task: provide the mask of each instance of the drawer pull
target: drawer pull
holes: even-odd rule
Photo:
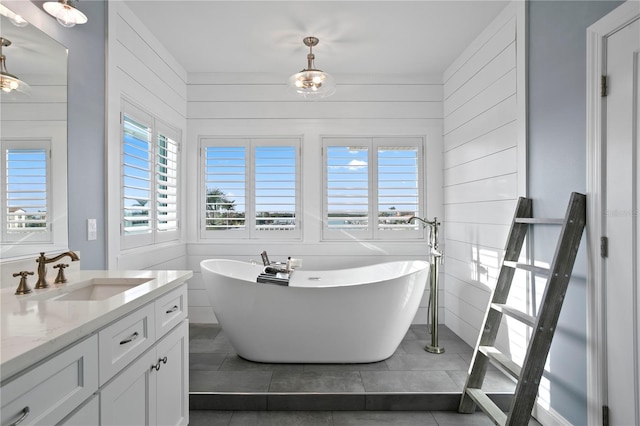
[[[22,410],[22,414],[20,418],[18,419],[13,423],[12,422],[12,426],[16,426],[23,422],[28,416],[30,412],[30,410],[28,406],[27,406]]]
[[[161,364],[166,364],[168,360],[167,356],[163,357],[165,358],[159,358],[157,363],[156,364],[151,366],[151,371],[155,370],[158,371],[160,370],[161,366]]]
[[[134,332],[132,336],[130,338],[120,341],[120,345],[123,345],[131,342],[137,339],[139,335],[139,333],[138,332]]]
[[[169,314],[178,310],[178,306],[176,305],[175,304],[172,308],[166,311],[166,314]]]

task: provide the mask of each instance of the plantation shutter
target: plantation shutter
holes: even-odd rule
[[[257,146],[254,151],[255,173],[255,230],[260,231],[285,231],[290,232],[296,230],[296,182],[297,178],[296,165],[296,148],[292,146]]]
[[[424,173],[422,148],[423,138],[419,137],[324,137],[323,141],[325,166],[324,183],[325,192],[323,238],[334,240],[358,238],[381,240],[387,239],[424,238],[424,230],[415,224],[409,224],[408,219],[412,216],[420,216],[424,209]]]
[[[2,179],[3,193],[2,207],[4,219],[3,240],[7,242],[48,242],[52,240],[51,229],[51,219],[49,213],[51,209],[50,143],[48,140],[32,141],[3,141]]]
[[[157,140],[155,160],[156,174],[156,211],[157,233],[156,241],[164,241],[177,238],[179,226],[178,215],[178,206],[179,160],[180,146],[177,140],[178,138],[176,134],[165,126],[157,124]]]
[[[123,119],[122,181],[123,203],[123,235],[125,239],[125,247],[131,247],[153,243],[152,233],[153,227],[151,214],[152,192],[152,119],[142,114],[135,117],[125,112]]]
[[[326,207],[325,218],[326,228],[330,230],[346,231],[350,233],[367,231],[369,227],[369,215],[370,207],[369,186],[370,178],[368,141],[362,141],[356,139],[349,141],[341,141],[350,145],[340,144],[340,140],[333,142],[341,145],[326,145]]]
[[[247,152],[249,144],[247,140],[222,141],[220,146],[204,146],[204,169],[205,208],[204,227],[206,231],[213,231],[220,233],[227,231],[234,232],[236,237],[241,236],[237,234],[246,230],[247,185]]]
[[[404,230],[414,226],[407,223],[408,218],[415,215],[420,211],[419,204],[419,158],[417,146],[378,146],[377,150],[378,166],[378,177],[377,181],[378,191],[378,209],[377,213],[379,230]]]

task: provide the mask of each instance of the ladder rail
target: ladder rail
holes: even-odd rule
[[[481,332],[473,355],[468,377],[464,389],[471,388],[480,388],[484,380],[489,361],[486,357],[479,353],[478,348],[482,346],[494,346],[502,316],[502,312],[488,309],[485,313],[482,332]],[[517,261],[519,257],[528,229],[528,224],[516,223],[517,218],[532,218],[532,200],[521,196],[518,200],[505,248],[504,261]],[[502,304],[506,303],[515,272],[513,268],[501,267],[497,281],[491,297],[491,303]],[[476,402],[471,398],[466,396],[466,392],[463,393],[459,407],[459,412],[470,413],[475,412]]]
[[[571,196],[564,219],[535,219],[531,217],[532,207],[531,200],[521,197],[518,202],[505,248],[505,253],[496,284],[491,296],[491,300],[485,313],[483,326],[476,345],[458,410],[462,413],[474,413],[477,404],[496,424],[519,425],[528,423],[537,395],[539,385],[558,320],[586,223],[586,195],[573,192]],[[531,225],[537,224],[562,224],[551,267],[546,269],[526,264],[517,263],[525,237]],[[547,283],[536,317],[526,314],[506,305],[516,268],[526,270],[534,274],[547,276]],[[503,315],[508,315],[532,328],[532,335],[529,341],[524,361],[521,367],[502,354],[494,346]],[[496,413],[496,407],[481,389],[490,360],[503,366],[517,380],[516,388],[509,411],[504,417]]]
[[[543,374],[545,365],[568,286],[586,222],[586,197],[573,193],[569,205],[565,220],[552,262],[551,273],[544,292],[537,317],[536,324],[529,342],[528,347],[514,395],[506,424],[522,424],[529,419],[535,402],[539,384]]]

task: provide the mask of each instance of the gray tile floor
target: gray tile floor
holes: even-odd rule
[[[462,392],[473,349],[443,325],[439,329],[439,345],[445,348],[444,354],[432,354],[423,350],[424,346],[432,341],[426,325],[412,325],[395,353],[384,361],[366,364],[270,364],[247,361],[238,356],[218,325],[206,324],[190,324],[190,392],[242,393],[350,393],[354,394],[381,393],[441,393]],[[512,392],[515,383],[494,368],[488,372],[483,389],[489,392]]]
[[[473,349],[443,325],[439,329],[439,344],[445,348],[445,354],[432,354],[423,350],[424,346],[432,341],[426,325],[412,325],[394,355],[384,361],[367,364],[270,364],[250,362],[239,357],[218,325],[202,324],[190,324],[190,391],[194,394],[209,392],[224,395],[269,395],[271,408],[247,408],[263,402],[246,399],[230,410],[206,409],[190,411],[190,426],[209,425],[300,425],[304,426],[323,425],[438,425],[442,426],[489,425],[493,424],[484,413],[459,414],[454,411],[402,411],[398,406],[387,408],[395,401],[387,399],[392,395],[422,397],[424,393],[449,395],[457,401],[464,385]],[[331,397],[344,400],[344,407],[340,409],[295,409],[295,403],[306,407],[304,399],[277,405],[280,394],[309,396],[316,400],[322,395],[327,395],[326,402],[333,406]],[[483,387],[488,392],[512,392],[515,386],[513,382],[491,366]],[[348,406],[363,403],[355,400],[366,397],[374,400],[373,406],[366,402],[367,409],[350,410]],[[381,395],[386,398],[375,405],[375,398]]]
[[[265,425],[282,426],[291,425],[310,426],[323,425],[346,426],[404,425],[409,426],[425,425],[454,426],[488,426],[493,424],[485,414],[479,413],[467,415],[453,412],[405,411],[400,412],[396,411],[211,411],[190,411],[190,426],[242,426]]]

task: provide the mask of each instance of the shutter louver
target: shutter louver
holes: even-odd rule
[[[327,146],[327,227],[331,230],[367,230],[369,226],[369,180],[368,147]]]
[[[152,198],[151,161],[151,128],[124,115],[123,167],[123,196],[124,236],[152,233],[152,227],[150,213],[150,205]]]
[[[209,231],[244,230],[246,225],[246,148],[242,146],[210,147],[205,147],[205,187],[206,191],[205,214],[205,229]]]
[[[292,146],[260,146],[255,148],[255,230],[260,231],[293,231],[296,227],[296,149]]]
[[[45,233],[49,231],[49,222],[47,214],[49,209],[48,192],[49,183],[48,166],[49,150],[44,148],[23,149],[19,148],[11,148],[6,150],[6,193],[4,202],[6,210],[6,227],[5,232],[10,240],[21,240],[21,235],[37,233]]]
[[[165,135],[159,134],[156,159],[157,195],[157,228],[158,232],[177,231],[178,227],[177,194],[178,190],[177,186],[178,182],[178,143]]]
[[[379,147],[377,152],[378,160],[378,230],[394,230],[413,229],[416,225],[407,223],[408,218],[418,214],[419,210],[418,166],[418,147],[395,147]]]

